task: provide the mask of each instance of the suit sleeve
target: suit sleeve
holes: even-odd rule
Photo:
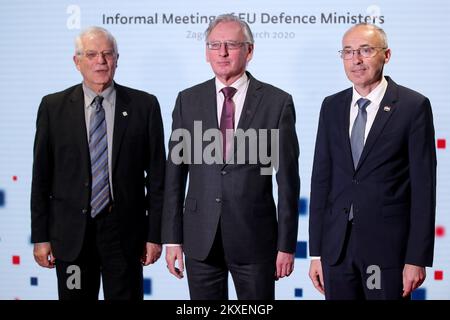
[[[300,183],[298,166],[299,148],[295,125],[295,111],[292,99],[290,94],[286,101],[281,114],[279,125],[279,165],[276,176],[278,187],[278,250],[284,252],[293,253],[296,249],[298,224],[298,206],[300,187]]]
[[[53,170],[53,158],[51,154],[50,130],[48,110],[45,97],[43,98],[39,107],[37,115],[36,130],[34,145],[33,165],[32,174],[31,203],[31,243],[46,242],[50,240],[49,235],[49,229],[50,199]]]
[[[421,266],[432,266],[433,258],[436,197],[436,156],[433,119],[431,107],[429,100],[426,97],[413,117],[409,138],[408,148],[409,152],[409,172],[411,184],[411,199],[410,228],[405,263]]]
[[[183,244],[183,204],[187,179],[188,170],[188,166],[184,161],[178,162],[176,158],[184,156],[184,152],[191,152],[185,147],[179,152],[178,146],[186,147],[185,140],[182,136],[183,129],[182,126],[182,99],[180,93],[177,98],[174,110],[172,116],[172,132],[169,143],[169,149],[168,158],[166,164],[166,172],[163,215],[162,222],[162,243]],[[181,136],[182,142],[178,141]]]
[[[331,161],[326,130],[325,112],[326,100],[324,100],[321,109],[319,120],[315,149],[311,182],[310,207],[309,230],[309,244],[310,256],[321,256],[321,248],[322,230],[324,215],[328,205],[328,197],[330,190],[331,168]]]
[[[150,147],[148,166],[146,170],[146,178],[147,200],[149,220],[149,229],[147,240],[148,242],[159,243],[161,242],[161,218],[163,202],[165,168],[165,159],[164,133],[162,119],[158,100],[154,97],[152,97],[154,100],[152,104],[152,110],[149,122],[149,131]]]

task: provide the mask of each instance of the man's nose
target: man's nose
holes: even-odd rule
[[[219,49],[219,55],[223,57],[229,56],[228,55],[228,49],[226,43],[222,43]]]
[[[361,64],[363,60],[363,58],[359,50],[355,50],[354,52],[353,50],[352,63],[358,65],[356,64]]]
[[[105,62],[106,64],[106,59],[103,53],[101,52],[99,52],[96,58],[98,63],[104,64]]]

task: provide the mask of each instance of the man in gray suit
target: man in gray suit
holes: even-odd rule
[[[221,15],[211,22],[206,32],[206,57],[212,68],[215,78],[180,92],[173,113],[172,137],[169,144],[170,152],[167,164],[165,195],[162,222],[162,239],[166,246],[166,259],[169,272],[181,279],[184,271],[183,254],[186,253],[186,265],[191,299],[228,299],[228,271],[232,275],[238,299],[274,299],[274,284],[276,279],[288,276],[293,272],[298,224],[298,208],[299,186],[298,163],[299,150],[295,127],[295,111],[292,98],[289,94],[268,84],[259,81],[246,71],[246,66],[253,56],[253,37],[248,25],[233,15]],[[275,167],[278,187],[278,211],[274,203],[272,185],[272,166]],[[261,155],[264,150],[269,151],[275,163],[269,163]],[[188,173],[189,184],[186,198],[185,192]],[[219,142],[219,148],[211,148],[215,142]],[[180,144],[177,140],[180,136],[184,138]],[[239,139],[238,135],[244,135],[244,139]],[[257,149],[258,157],[253,157]]]

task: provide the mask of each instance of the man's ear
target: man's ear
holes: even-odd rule
[[[254,49],[254,44],[249,44],[248,46],[248,50],[247,57],[246,59],[247,63],[250,62],[251,58],[252,60]]]
[[[384,61],[385,59],[385,63],[386,65],[389,61],[391,57],[391,51],[389,48],[385,50],[385,57]]]
[[[75,54],[73,57],[73,60],[75,64],[77,69],[80,70],[79,64],[80,62],[79,60],[81,59],[78,57],[79,56]]]

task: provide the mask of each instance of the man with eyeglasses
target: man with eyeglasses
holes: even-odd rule
[[[398,85],[389,77],[383,75],[383,68],[391,56],[385,32],[377,26],[368,24],[359,24],[350,28],[344,35],[340,53],[348,79],[353,83],[353,87],[328,97],[323,102],[320,114],[312,174],[309,231],[311,263],[309,274],[314,286],[329,299],[380,299],[385,300],[409,298],[412,291],[420,286],[425,279],[425,266],[432,266],[433,258],[436,192],[436,157],[432,111],[429,99],[408,88]]]
[[[235,16],[226,14],[219,16],[211,22],[206,32],[206,58],[215,74],[215,78],[180,92],[173,113],[173,133],[169,146],[169,155],[166,170],[166,183],[162,224],[162,239],[166,246],[166,260],[169,271],[179,279],[184,275],[184,253],[191,299],[201,299],[228,300],[228,273],[232,275],[238,299],[275,299],[275,279],[290,276],[294,267],[294,256],[297,238],[299,185],[298,164],[299,149],[295,128],[295,111],[292,98],[288,93],[255,79],[245,68],[253,55],[253,38],[249,25]],[[273,154],[278,151],[279,163],[276,174],[278,186],[278,216],[272,193],[272,176],[260,174],[264,166],[261,158],[252,163],[249,157],[250,146],[244,141],[245,155],[234,151],[233,145],[234,133],[240,130],[258,132],[266,128],[279,132],[279,140],[271,146]],[[172,138],[181,129],[187,132],[186,136],[195,138],[194,130],[200,121],[204,132],[219,132],[222,141],[221,148],[216,149],[219,160],[209,164],[203,159],[201,163],[178,162],[175,156],[178,143]],[[207,151],[205,143],[196,141],[184,151],[186,155],[198,152],[194,147],[197,143],[204,146],[200,149],[200,159]],[[188,192],[185,197],[186,183],[189,174]],[[267,138],[259,137],[255,145]],[[243,156],[244,162],[235,161]]]
[[[143,265],[154,263],[161,255],[160,232],[165,164],[165,152],[162,121],[158,101],[154,95],[119,85],[113,81],[119,55],[115,38],[105,28],[91,27],[80,33],[76,40],[74,61],[83,78],[83,82],[60,92],[48,95],[43,98],[38,111],[34,151],[33,175],[31,197],[31,226],[35,260],[41,267],[56,268],[59,298],[63,300],[98,300],[101,277],[105,300],[138,300],[143,298]]]

